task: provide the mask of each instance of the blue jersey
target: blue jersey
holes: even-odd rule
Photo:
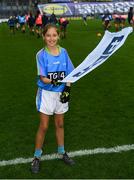
[[[15,20],[12,18],[11,17],[8,21],[8,24],[10,27],[14,27],[15,25]]]
[[[52,79],[56,79],[60,80],[64,79],[67,75],[71,73],[71,72],[74,68],[74,67],[68,55],[67,51],[63,48],[60,47],[60,53],[56,56],[55,56],[51,54],[47,51],[44,48],[39,51],[36,56],[37,63],[37,67],[38,75],[39,77],[40,75],[48,78],[52,80]],[[53,84],[49,84],[45,83],[39,78],[38,77],[37,85],[41,88],[50,91],[58,92],[62,92],[64,90],[65,84],[66,83],[63,83],[59,86],[54,86]]]
[[[25,16],[18,16],[18,21],[20,24],[24,24],[26,21]]]

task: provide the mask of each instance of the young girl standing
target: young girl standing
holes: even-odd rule
[[[37,83],[38,87],[38,90],[36,100],[36,104],[40,117],[40,124],[37,132],[35,146],[35,150],[34,157],[33,161],[31,165],[31,171],[34,173],[38,173],[40,169],[40,160],[42,153],[42,148],[44,141],[49,122],[49,117],[50,115],[54,115],[55,124],[56,132],[56,136],[58,148],[58,153],[62,155],[62,159],[65,163],[69,165],[73,165],[74,161],[68,157],[67,153],[65,152],[64,145],[64,113],[68,111],[68,104],[70,93],[70,83],[59,83],[58,80],[61,80],[71,72],[74,68],[74,67],[70,59],[66,50],[57,44],[59,39],[59,34],[58,30],[56,26],[52,24],[47,24],[49,25],[46,25],[43,31],[43,39],[46,45],[46,47],[42,49],[38,52],[36,56],[37,62],[37,69],[39,78]]]

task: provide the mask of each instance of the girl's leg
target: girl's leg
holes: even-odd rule
[[[58,152],[62,154],[66,153],[64,151],[64,114],[55,114],[55,124],[56,132],[56,136],[58,147]]]
[[[75,163],[67,154],[64,149],[64,114],[55,114],[55,122],[56,132],[56,136],[58,147],[58,154],[61,154],[62,155],[62,159],[64,162],[65,163],[69,165],[74,165]]]
[[[40,123],[36,136],[35,149],[34,158],[31,165],[31,169],[32,173],[38,173],[40,169],[40,159],[42,152],[42,148],[43,144],[47,129],[48,129],[49,120],[49,116],[45,114],[41,113],[40,114]]]
[[[44,139],[48,128],[49,122],[49,115],[48,115],[41,113],[40,114],[40,124],[36,135],[35,148],[35,152],[37,150],[41,150],[43,145]]]

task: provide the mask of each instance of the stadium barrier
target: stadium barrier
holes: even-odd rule
[[[113,14],[127,14],[130,8],[130,7],[134,7],[134,1],[127,1],[123,2],[93,2],[69,3],[63,3],[43,4],[39,4],[38,7],[41,13],[45,12],[47,15],[51,15],[53,13],[58,16],[80,16],[84,14],[86,14],[89,16],[95,16],[95,15],[108,13]]]
[[[0,19],[0,23],[4,22],[8,22],[8,19],[4,18],[5,19]]]

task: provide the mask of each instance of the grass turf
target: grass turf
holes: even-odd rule
[[[133,106],[134,98],[133,94],[134,90],[133,82],[134,76],[134,70],[133,72],[134,62],[133,47],[134,35],[131,34],[124,45],[106,62],[92,72],[81,79],[73,85],[71,93],[70,111],[65,116],[65,146],[67,151],[73,151],[81,149],[90,149],[98,147],[110,147],[118,145],[130,144],[134,144],[134,135],[133,131],[134,127],[133,118],[134,120]],[[10,34],[6,24],[2,24],[0,28],[0,80],[1,84],[0,89],[0,97],[1,101],[0,106],[0,146],[0,160],[7,160],[22,157],[28,158],[33,156],[35,135],[39,124],[39,118],[35,108],[36,84],[36,63],[35,58],[36,52],[42,48],[43,44],[42,40],[30,35],[27,31],[26,35],[18,32],[14,35]],[[32,175],[29,170],[30,164],[2,167],[0,167],[0,178],[87,178],[134,178],[134,171],[133,164],[134,160],[133,151],[124,153],[105,155],[98,155],[73,158],[77,161],[75,167],[71,168],[66,166],[61,162],[56,160],[42,162],[42,169],[39,175]],[[72,60],[75,66],[81,63],[86,56],[97,46],[101,38],[96,36],[97,32],[103,32],[100,20],[88,20],[88,26],[84,26],[83,21],[71,21],[69,25],[67,39],[61,40],[60,44],[67,49]],[[51,117],[50,124],[45,141],[44,150],[45,154],[56,152],[57,148],[55,140],[55,132],[53,119]],[[110,31],[114,31],[113,27]]]

